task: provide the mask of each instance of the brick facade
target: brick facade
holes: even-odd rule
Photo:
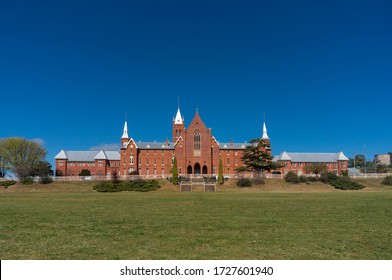
[[[235,176],[237,168],[243,165],[241,158],[247,143],[219,143],[212,134],[212,130],[205,125],[197,111],[189,126],[185,127],[184,120],[178,108],[177,115],[172,124],[172,142],[168,139],[164,142],[135,142],[128,134],[127,122],[125,122],[123,135],[121,139],[121,147],[119,152],[109,151],[90,152],[92,151],[72,152],[61,151],[55,158],[57,175],[68,176],[77,176],[84,169],[90,170],[92,176],[108,176],[115,170],[123,176],[135,174],[146,176],[163,177],[169,177],[173,166],[174,157],[176,156],[179,175],[217,175],[219,167],[219,160],[222,160],[224,176]],[[348,169],[347,163],[348,159],[341,153],[332,154],[314,153],[289,153],[285,152],[273,159],[283,164],[281,168],[273,173],[285,173],[293,171],[300,175],[310,173],[304,171],[305,166],[311,163],[325,164],[329,171],[339,174]],[[264,152],[272,153],[270,142],[264,122],[262,140],[267,146]]]

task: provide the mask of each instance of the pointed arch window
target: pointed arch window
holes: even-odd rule
[[[200,156],[200,135],[199,131],[195,131],[194,136],[194,155],[196,156]]]

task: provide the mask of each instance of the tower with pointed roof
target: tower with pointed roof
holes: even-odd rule
[[[270,139],[267,133],[266,123],[265,120],[265,116],[264,118],[262,134],[262,138],[261,138],[263,142],[266,146],[267,153],[269,151],[271,154],[271,148]]]
[[[121,138],[122,146],[124,146],[130,139],[128,135],[128,130],[127,121],[125,121],[124,125],[123,134]]]
[[[184,131],[184,127],[185,127],[184,123],[184,119],[181,114],[180,109],[180,107],[178,107],[177,113],[175,118],[173,119],[172,132],[172,141],[175,142],[177,141],[179,137],[183,135]]]

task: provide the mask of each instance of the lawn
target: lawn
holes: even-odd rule
[[[0,192],[0,259],[392,259],[392,191],[387,188],[370,191],[336,191],[332,190],[308,192],[295,190],[283,191],[228,191],[213,193],[196,192],[184,193],[164,189],[148,193],[125,192],[121,193],[96,193],[87,185],[82,184],[71,187],[45,186],[46,190],[35,191],[33,187],[26,187],[18,191]]]

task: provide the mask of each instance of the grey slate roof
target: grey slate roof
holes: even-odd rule
[[[250,145],[247,143],[219,143],[219,145],[220,149],[224,150],[229,149],[235,149],[239,150],[241,149],[245,149],[247,145]]]
[[[274,157],[273,161],[285,160],[289,160],[292,162],[314,162],[318,163],[331,162],[336,162],[339,160],[348,160],[348,158],[342,153],[344,152],[334,153],[297,153],[283,152],[278,156]]]
[[[166,142],[135,142],[135,143],[139,149],[151,149],[158,150],[163,149],[170,150],[174,149],[174,142],[169,142],[169,144],[167,147]]]
[[[82,162],[93,162],[97,159],[114,160],[120,160],[120,153],[116,151],[66,151],[62,150],[58,155],[56,155],[55,159],[64,159],[69,161]]]

